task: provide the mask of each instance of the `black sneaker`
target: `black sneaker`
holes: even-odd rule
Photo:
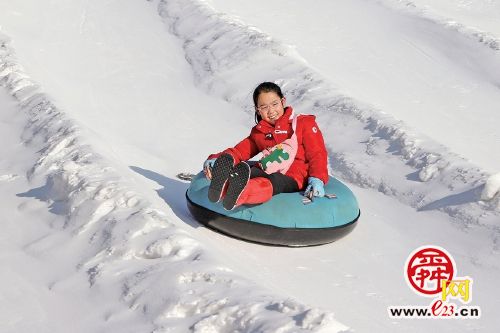
[[[216,202],[220,201],[223,191],[234,164],[234,158],[229,154],[224,154],[217,158],[215,162],[211,172],[212,176],[211,182],[208,191],[208,197],[211,202]]]
[[[249,182],[250,176],[250,169],[249,165],[245,162],[239,162],[232,170],[229,176],[228,185],[228,189],[226,194],[223,200],[223,205],[224,209],[229,210],[234,209],[239,198],[243,190]]]

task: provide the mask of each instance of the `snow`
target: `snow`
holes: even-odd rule
[[[500,192],[500,172],[489,177],[486,182],[483,190],[481,194],[481,199],[484,200],[491,200],[495,198]]]
[[[496,116],[496,106],[500,101],[500,60],[496,51],[476,46],[477,42],[455,32],[443,28],[443,24],[435,23],[420,16],[395,11],[380,5],[376,1],[352,0],[331,1],[325,0],[314,1],[306,7],[301,0],[261,1],[251,2],[240,0],[232,1],[212,0],[215,9],[234,14],[246,23],[257,27],[264,32],[294,48],[309,65],[332,83],[343,93],[362,101],[404,122],[409,126],[445,145],[455,152],[491,172],[497,172],[500,164],[500,153],[489,148],[500,143],[499,124],[500,118]],[[500,30],[498,19],[495,26]]]
[[[425,0],[383,0],[387,5],[396,7],[401,10],[403,8],[416,13],[430,20],[443,24],[449,29],[457,31],[472,38],[495,50],[500,50],[500,28],[498,20],[498,16],[500,12],[500,6],[497,1],[485,0],[452,0],[431,1]]]
[[[1,239],[0,315],[1,331],[84,332],[110,331],[141,332],[341,332],[494,331],[500,323],[496,312],[500,298],[495,283],[498,277],[500,204],[498,170],[498,119],[495,108],[499,97],[498,13],[493,2],[359,1],[286,1],[265,2],[221,1],[45,1],[0,2],[0,138],[0,188],[3,228]],[[314,113],[325,136],[332,174],[347,182],[360,200],[362,216],[357,227],[348,237],[327,246],[297,249],[268,247],[234,240],[201,227],[188,213],[183,195],[189,184],[174,178],[179,171],[197,172],[208,154],[234,144],[247,134],[253,121],[251,94],[257,83],[273,79],[283,86],[288,102],[301,112]],[[473,320],[397,320],[387,317],[387,306],[406,304],[425,305],[429,300],[416,296],[406,285],[402,270],[408,254],[425,243],[442,246],[455,256],[460,275],[474,277],[473,302],[481,307],[483,317]]]

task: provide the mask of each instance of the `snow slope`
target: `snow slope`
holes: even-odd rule
[[[439,1],[419,0],[382,0],[381,2],[387,5],[398,9],[415,13],[437,23],[444,25],[448,29],[457,31],[497,51],[500,51],[500,26],[498,18],[500,14],[500,5],[497,1],[487,0],[443,0]]]
[[[29,331],[65,332],[75,324],[77,331],[126,331],[183,332],[188,328],[195,332],[232,332],[236,330],[275,332],[320,331],[339,331],[346,328],[334,320],[331,313],[308,307],[282,296],[278,296],[233,272],[215,259],[214,254],[179,227],[179,219],[170,211],[161,211],[132,189],[130,182],[118,172],[123,166],[114,167],[113,162],[94,152],[83,137],[78,127],[61,112],[48,96],[42,93],[17,62],[6,36],[1,35],[0,81],[2,85],[2,105],[8,107],[4,115],[8,130],[1,134],[15,144],[3,152],[2,182],[7,182],[7,187],[2,186],[2,197],[6,198],[2,216],[12,234],[24,233],[5,245],[5,252],[12,255],[2,257],[3,266],[8,267],[7,274],[2,276],[2,308],[9,310],[2,313],[2,332]],[[56,322],[61,310],[64,309],[62,322]],[[77,305],[72,304],[76,298],[84,300]],[[16,228],[16,222],[26,223]]]
[[[291,48],[272,39],[267,35],[255,29],[251,29],[231,17],[219,14],[206,4],[166,2],[161,11],[173,25],[173,33],[185,40],[184,47],[187,59],[193,67],[197,84],[208,91],[242,107],[248,106],[248,92],[234,89],[234,87],[248,86],[266,76],[280,82],[288,93],[289,102],[300,110],[305,109],[310,110],[316,114],[325,132],[325,139],[335,173],[361,186],[375,188],[419,209],[440,209],[467,222],[490,224],[495,227],[498,220],[498,198],[489,202],[479,201],[483,186],[490,174],[432,140],[411,130],[407,125],[359,101],[339,93],[335,87],[321,75],[309,67]],[[199,29],[203,22],[205,28]]]
[[[423,17],[407,9],[403,12],[382,6],[378,1],[353,0],[330,1],[326,0],[315,1],[307,6],[301,0],[283,1],[235,1],[211,0],[216,10],[236,15],[247,24],[254,25],[274,38],[294,47],[308,65],[325,77],[342,93],[354,97],[395,118],[404,121],[406,125],[446,146],[453,152],[461,155],[490,172],[499,172],[500,153],[490,147],[500,145],[500,118],[496,116],[496,106],[500,101],[500,58],[498,51],[485,47],[468,36],[447,28],[446,24]],[[496,12],[484,10],[492,16]],[[500,31],[500,25],[497,18],[496,25]]]
[[[41,3],[34,1],[0,4],[0,23],[14,41],[9,44],[3,34],[0,82],[15,99],[3,93],[2,136],[14,145],[2,147],[1,194],[7,212],[14,210],[15,219],[3,216],[11,236],[3,249],[16,257],[1,257],[10,274],[1,280],[3,299],[12,300],[24,292],[41,305],[25,311],[28,300],[21,298],[11,308],[4,300],[5,331],[19,331],[23,325],[47,327],[46,331],[63,331],[74,322],[80,331],[149,331],[250,332],[343,331],[348,326],[354,331],[493,331],[497,326],[498,292],[491,289],[498,276],[498,243],[499,201],[497,177],[461,156],[449,146],[400,121],[394,115],[318,69],[300,49],[292,47],[200,1],[166,1],[161,2],[130,1]],[[332,173],[349,182],[359,198],[364,212],[358,228],[347,238],[328,246],[305,249],[272,248],[235,241],[201,228],[188,214],[182,195],[188,185],[173,178],[178,171],[198,170],[205,156],[235,142],[248,132],[252,120],[251,91],[262,80],[275,80],[282,84],[291,105],[316,114],[328,146]],[[418,246],[428,243],[444,246],[455,256],[461,271],[475,278],[474,301],[483,308],[481,320],[449,321],[390,320],[387,315],[387,305],[427,304],[406,287],[401,271],[407,255]],[[48,303],[67,310],[69,318],[58,327],[50,326],[55,314],[48,311]],[[21,63],[47,94],[40,93],[17,63]],[[33,276],[11,291],[5,287],[24,276]],[[83,300],[78,304],[68,304],[68,292]],[[435,100],[439,107],[447,107],[448,100]],[[90,315],[81,319],[76,315],[84,311]],[[32,272],[23,266],[33,261]],[[489,55],[479,59],[490,65]],[[461,148],[477,147],[462,142]],[[356,7],[344,4],[354,14]],[[484,104],[493,104],[489,94]],[[378,11],[368,2],[365,8]],[[403,19],[394,13],[390,20]]]

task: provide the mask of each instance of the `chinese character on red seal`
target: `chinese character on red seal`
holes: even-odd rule
[[[416,291],[425,295],[434,295],[440,293],[442,290],[442,281],[447,281],[452,280],[455,270],[455,264],[451,256],[442,248],[434,246],[425,246],[414,251],[410,256],[406,266],[406,276],[409,283]]]

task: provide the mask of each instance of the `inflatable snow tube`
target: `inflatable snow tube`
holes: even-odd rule
[[[355,197],[349,188],[337,179],[331,177],[325,188],[326,193],[335,194],[337,198],[314,198],[313,203],[305,204],[301,200],[305,197],[300,193],[284,193],[276,195],[268,202],[260,205],[243,205],[229,212],[223,208],[221,203],[213,203],[208,200],[208,192],[209,182],[201,171],[192,180],[186,194],[188,208],[195,219],[206,226],[227,235],[249,241],[273,245],[290,246],[308,246],[326,244],[334,241],[349,233],[355,226],[360,214],[359,206]]]

